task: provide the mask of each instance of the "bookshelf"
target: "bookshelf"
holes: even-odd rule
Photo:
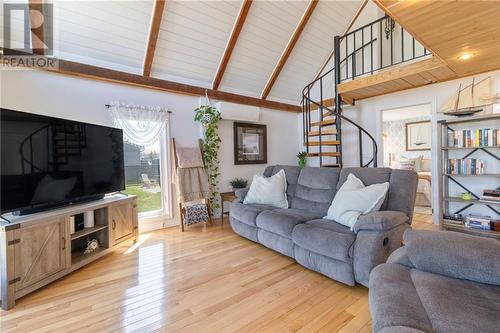
[[[500,220],[500,202],[481,199],[482,191],[486,189],[500,189],[500,145],[497,134],[500,129],[500,114],[488,114],[486,115],[477,115],[438,120],[438,126],[440,131],[438,147],[440,147],[439,162],[440,167],[439,174],[440,220],[441,229],[466,233],[500,240],[500,231],[478,229],[454,223],[446,219],[444,215],[453,216],[461,215],[465,218],[468,214],[489,216],[494,220]],[[459,197],[462,192],[472,193],[472,199],[466,200]],[[491,140],[491,133],[495,139]]]

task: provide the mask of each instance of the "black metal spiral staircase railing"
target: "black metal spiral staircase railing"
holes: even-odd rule
[[[334,41],[334,64],[332,68],[307,85],[302,92],[302,112],[304,143],[309,157],[319,157],[319,166],[341,167],[343,163],[342,131],[345,123],[351,125],[357,133],[357,137],[360,167],[378,166],[377,159],[378,147],[375,138],[365,129],[351,119],[345,116],[342,111],[344,102],[336,87],[343,81],[366,75],[370,75],[379,70],[429,55],[431,54],[402,28],[396,24],[392,18],[385,16],[342,36],[335,36]],[[365,162],[364,147],[368,143],[372,148],[367,162]],[[326,104],[333,99],[332,107]],[[328,88],[334,88],[329,93]],[[317,137],[317,140],[310,140]]]

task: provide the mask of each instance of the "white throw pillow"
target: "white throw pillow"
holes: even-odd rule
[[[411,158],[410,157],[402,156],[400,162],[401,163],[410,161],[414,161],[414,171],[418,172],[422,171],[422,166],[423,155],[419,155],[419,156]]]
[[[359,216],[363,214],[367,214],[374,211],[378,211],[384,202],[389,186],[388,182],[365,186],[360,179],[351,174],[349,174],[347,179],[336,194],[328,210],[327,215],[323,218],[332,220],[348,227],[352,230]]]
[[[261,175],[255,175],[251,184],[248,192],[243,202],[245,204],[265,204],[281,208],[288,208],[288,204],[286,192],[287,186],[286,175],[283,169],[271,177],[265,177]]]

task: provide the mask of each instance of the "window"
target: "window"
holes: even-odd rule
[[[134,106],[113,105],[112,109],[116,125],[123,129],[124,142],[125,194],[138,196],[139,227],[141,231],[163,227],[166,219],[171,217],[169,176],[168,139],[168,116],[166,112],[150,108]]]
[[[138,210],[140,214],[145,213],[158,212],[162,210],[162,187],[160,161],[160,147],[159,140],[151,146],[146,147],[127,142],[124,143],[125,161],[125,167],[126,189],[125,193],[138,196]]]

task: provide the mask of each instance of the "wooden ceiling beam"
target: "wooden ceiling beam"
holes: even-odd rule
[[[30,12],[29,13],[30,25],[32,45],[31,46],[33,53],[37,55],[44,55],[45,53],[44,31],[43,28],[44,19],[43,5],[42,0],[29,0],[29,4],[28,4]]]
[[[279,75],[286,63],[292,51],[300,37],[307,23],[314,11],[318,3],[318,0],[310,0],[310,1],[306,9],[293,33],[286,46],[271,74],[271,75],[266,84],[261,95],[261,99],[266,99],[271,90]]]
[[[348,25],[342,36],[348,33],[360,15],[367,4],[369,0],[363,0],[362,4],[360,6],[352,19]],[[318,79],[321,75],[321,74],[330,61],[334,54],[334,49],[332,49],[317,74],[314,80]]]
[[[219,87],[233,51],[251,6],[253,0],[243,0],[242,4],[230,35],[230,37],[227,43],[222,57],[219,63],[212,85],[212,90],[217,90]]]
[[[58,69],[45,69],[52,72],[74,76],[81,77],[122,84],[181,94],[185,95],[204,96],[207,94],[209,98],[217,100],[278,110],[298,113],[302,110],[300,106],[267,100],[231,93],[189,85],[161,79],[123,72],[105,68],[64,60],[58,60]]]
[[[153,6],[153,11],[150,26],[143,65],[143,76],[150,76],[157,42],[163,14],[166,0],[155,0]]]

